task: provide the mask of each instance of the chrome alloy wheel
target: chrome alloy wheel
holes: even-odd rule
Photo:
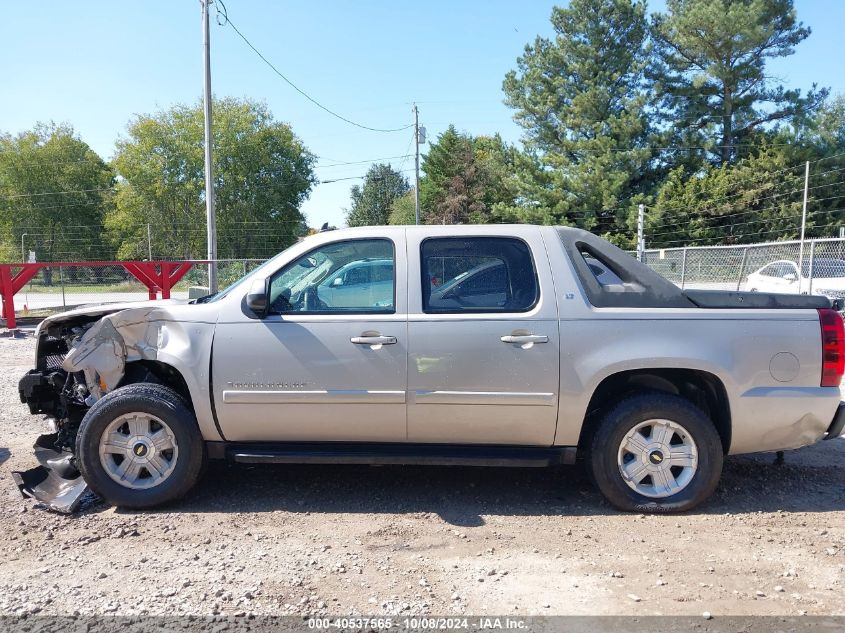
[[[99,453],[101,464],[110,478],[122,486],[132,489],[147,489],[159,485],[172,474],[177,462],[178,448],[174,434],[168,425],[160,419],[147,413],[135,412],[120,416],[110,423],[101,436],[99,444]]]
[[[698,466],[698,452],[695,442],[687,430],[681,425],[674,421],[662,419],[650,419],[638,424],[624,436],[618,450],[618,466],[623,479],[630,488],[639,494],[651,498],[663,498],[674,495],[684,489],[692,481]]]

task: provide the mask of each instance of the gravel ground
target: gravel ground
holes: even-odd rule
[[[821,615],[845,615],[841,597],[845,567],[845,438],[787,453],[785,465],[774,465],[772,455],[728,458],[718,493],[694,513],[672,516],[632,515],[615,512],[591,486],[580,469],[502,469],[330,466],[211,466],[196,490],[180,504],[155,512],[120,512],[92,498],[76,516],[58,516],[20,497],[9,471],[34,466],[30,446],[43,427],[18,400],[16,381],[33,363],[34,339],[0,339],[0,477],[0,615],[41,614],[201,615],[224,614],[550,614]]]

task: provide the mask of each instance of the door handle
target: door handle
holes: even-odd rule
[[[547,335],[540,335],[528,334],[526,335],[510,335],[502,336],[500,340],[505,343],[519,344],[538,343],[547,343],[549,339]]]
[[[377,335],[375,336],[363,336],[353,337],[349,340],[354,344],[379,346],[397,344],[397,338],[393,336],[385,336]]]

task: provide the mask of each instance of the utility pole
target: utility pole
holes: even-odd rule
[[[148,261],[152,261],[151,235],[151,228],[149,222],[147,225],[148,251]]]
[[[212,105],[210,55],[209,6],[213,0],[200,0],[202,7],[203,50],[204,84],[204,126],[205,150],[204,154],[205,170],[205,187],[207,222],[207,249],[209,292],[214,293],[218,292],[217,269],[217,243],[215,213],[215,197],[212,166]]]
[[[645,204],[639,204],[638,209],[637,234],[637,259],[642,262],[643,260],[645,247],[644,228],[644,218]]]
[[[415,150],[415,224],[420,225],[420,195],[419,188],[420,184],[419,171],[419,147],[420,143],[419,130],[419,123],[418,108],[415,103],[413,107],[414,117],[414,124],[415,134],[414,138]]]
[[[800,238],[798,273],[798,293],[800,294],[802,290],[803,270],[803,259],[805,235],[806,219],[808,195],[808,187],[810,163],[808,160],[805,166],[805,178],[803,198],[802,215]]]

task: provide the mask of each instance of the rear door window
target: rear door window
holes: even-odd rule
[[[515,238],[499,238],[478,237],[474,238],[433,238],[425,240],[421,247],[421,260],[423,303],[423,310],[427,313],[499,312],[524,312],[534,307],[539,299],[539,288],[536,272],[529,248],[523,241]]]

